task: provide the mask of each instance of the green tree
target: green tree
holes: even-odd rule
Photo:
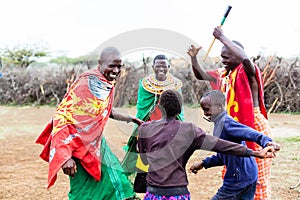
[[[2,61],[3,65],[7,65],[11,66],[12,65],[17,67],[26,68],[32,63],[37,61],[39,58],[48,56],[48,52],[45,51],[33,46],[31,47],[16,47],[11,49],[7,48],[3,49],[0,56],[2,59]]]
[[[70,58],[65,56],[61,56],[54,58],[50,60],[50,63],[55,63],[65,65],[69,64],[74,65],[80,64],[86,61],[87,60],[86,57],[82,56],[74,58]]]
[[[65,56],[61,56],[54,58],[50,60],[50,63],[55,63],[63,65],[74,65],[83,64],[88,66],[89,69],[92,65],[98,64],[97,63],[98,58],[97,56],[93,56],[85,55],[86,56],[81,56],[74,58],[70,58]]]

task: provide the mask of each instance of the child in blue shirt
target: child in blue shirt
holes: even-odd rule
[[[249,200],[254,198],[256,188],[256,184],[258,176],[258,170],[256,162],[253,157],[242,157],[220,153],[206,158],[200,162],[194,164],[190,167],[190,171],[194,173],[203,168],[207,168],[226,165],[226,172],[224,177],[223,184],[216,194],[211,200],[225,199],[228,200],[232,199],[233,200],[242,199]],[[228,115],[225,109],[225,96],[221,91],[214,90],[207,93],[201,98],[200,103],[206,117],[214,123],[213,135],[225,140],[245,145],[245,141],[251,141],[255,142],[263,147],[274,145],[275,150],[279,151],[279,146],[275,143],[273,143],[271,138],[258,132],[255,130],[236,121]]]

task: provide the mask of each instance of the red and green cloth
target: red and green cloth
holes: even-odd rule
[[[36,142],[45,146],[40,156],[43,160],[49,162],[48,181],[47,189],[52,186],[56,180],[58,171],[59,171],[64,163],[72,157],[75,157],[79,159],[82,166],[94,179],[99,181],[101,177],[101,159],[100,161],[102,132],[111,112],[113,100],[114,88],[114,82],[107,81],[104,76],[100,73],[98,69],[93,69],[84,73],[73,83],[56,110],[53,117],[36,141]]]
[[[134,199],[135,194],[132,188],[132,184],[128,179],[122,168],[118,159],[111,151],[104,137],[102,137],[101,148],[101,162],[102,160],[101,169],[101,181],[95,181],[95,179],[87,173],[80,163],[79,159],[75,159],[77,167],[77,172],[74,177],[70,177],[70,190],[68,194],[69,200],[94,200],[98,199],[105,200],[115,200],[130,199]]]

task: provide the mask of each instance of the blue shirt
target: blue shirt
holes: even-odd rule
[[[215,155],[207,158],[203,160],[203,164],[204,168],[208,168],[216,166],[226,165],[226,172],[223,183],[223,187],[229,189],[240,189],[245,187],[250,184],[254,183],[258,177],[258,170],[256,162],[253,157],[243,157],[219,153]],[[268,143],[272,141],[272,139],[253,129],[236,121],[228,115],[226,111],[222,111],[216,118],[212,120],[214,122],[214,126],[213,135],[222,139],[245,145],[245,141],[251,141],[255,142],[261,146],[266,147]]]

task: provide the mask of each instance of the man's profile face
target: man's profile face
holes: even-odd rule
[[[166,80],[166,75],[169,69],[169,64],[167,59],[158,59],[156,60],[155,61],[153,67],[154,72],[157,80],[162,81]]]
[[[121,61],[120,55],[110,55],[105,58],[104,61],[100,61],[100,71],[108,81],[112,81],[116,80],[116,79],[120,73],[123,66],[122,59]]]

